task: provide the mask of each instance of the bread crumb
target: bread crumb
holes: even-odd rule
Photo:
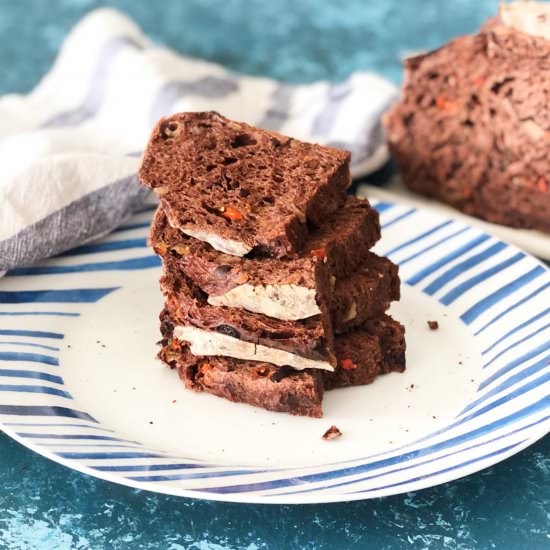
[[[427,323],[431,331],[432,330],[438,330],[439,326],[438,322],[434,320],[428,320]]]
[[[325,440],[331,440],[342,436],[342,432],[339,429],[339,428],[334,425],[333,425],[323,434],[322,439]]]

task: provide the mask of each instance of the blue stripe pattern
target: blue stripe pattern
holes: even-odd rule
[[[40,344],[26,342],[8,341],[0,341],[0,345],[20,346],[25,347],[32,347],[49,350],[50,351],[58,351],[61,349],[57,347]]]
[[[5,312],[0,312],[0,316],[50,316],[73,317],[78,317],[81,313],[69,312],[64,312],[42,311],[31,311],[27,312],[23,311],[13,312],[7,312],[3,311]]]
[[[474,333],[474,336],[477,336],[492,325],[506,316],[517,308],[526,303],[528,303],[534,298],[549,288],[550,288],[550,282],[547,282],[537,289],[525,297],[521,299],[500,313],[488,322],[481,328]]]
[[[487,348],[482,351],[482,355],[486,354],[503,341],[507,339],[514,334],[542,318],[546,317],[550,312],[550,308],[547,309],[525,321],[526,322],[521,323],[506,333],[495,341]]]
[[[484,281],[521,260],[525,255],[522,253],[517,253],[512,257],[496,265],[461,283],[438,300],[443,304],[448,305],[452,303],[468,291]]]
[[[407,211],[390,220],[390,221],[383,222],[382,221],[381,226],[384,230],[395,224],[402,221],[407,218],[414,214],[416,211],[416,209],[411,209]]]
[[[16,392],[35,393],[39,393],[46,394],[72,399],[72,397],[69,392],[64,391],[57,388],[45,386],[26,385],[0,384],[0,392]]]
[[[541,372],[541,368],[544,369],[544,362],[539,362],[532,365],[519,373],[508,378],[483,395],[483,396],[473,401],[461,411],[460,416],[495,396],[503,393],[503,391],[513,387],[520,383],[534,374]],[[542,376],[535,379],[534,382],[529,382],[521,386],[521,391],[516,393],[519,395],[532,388],[534,388],[546,383],[550,380],[550,374],[543,372]]]
[[[145,472],[156,471],[179,470],[184,470],[208,467],[210,465],[201,464],[179,463],[172,464],[153,464],[142,465],[122,464],[124,465],[95,466],[99,471],[114,472]]]
[[[63,380],[60,376],[47,373],[26,370],[12,369],[0,369],[0,377],[8,377],[29,379],[42,380],[50,382],[59,384],[63,385]]]
[[[401,266],[418,259],[428,252],[433,250],[437,248],[443,244],[468,231],[468,227],[466,227],[459,229],[450,234],[443,237],[431,244],[403,259],[400,259],[398,263]],[[421,275],[419,272],[414,278],[418,279]],[[407,284],[412,284],[412,283],[407,281]]]
[[[507,297],[514,292],[520,289],[547,271],[541,266],[537,266],[537,267],[515,280],[502,287],[479,302],[461,315],[461,318],[465,323],[470,324],[489,308],[493,306],[503,298]]]
[[[447,220],[437,225],[415,237],[410,239],[391,249],[386,252],[386,256],[391,256],[397,252],[414,244],[423,240],[428,237],[433,236],[433,235],[446,227],[450,226],[453,222],[451,220]],[[376,208],[378,211],[378,206]]]
[[[93,422],[97,422],[93,417],[86,413],[66,407],[56,406],[44,406],[22,405],[10,405],[0,404],[0,415],[30,416],[55,417],[77,418]]]
[[[543,327],[539,328],[527,335],[516,341],[512,343],[494,356],[493,358],[483,365],[483,369],[490,365],[500,357],[516,347],[544,331],[548,333],[548,329],[550,326],[550,322]]]
[[[85,245],[72,249],[61,254],[60,256],[72,256],[90,254],[94,254],[102,252],[107,252],[125,250],[133,248],[147,248],[147,238],[138,238],[136,239],[130,239]],[[134,227],[128,226],[121,226],[118,230],[131,229],[136,228],[134,223]],[[149,227],[149,222],[142,224],[138,224],[138,227]]]
[[[0,303],[9,304],[36,303],[54,303],[58,304],[69,303],[95,303],[120,287],[113,287],[111,288],[74,289],[52,290],[14,291],[0,291]]]
[[[424,290],[425,293],[429,295],[433,295],[448,283],[469,270],[477,266],[482,262],[490,258],[506,248],[505,244],[501,242],[497,242],[485,250],[456,265],[443,273],[428,285]],[[469,250],[467,247],[465,251]]]
[[[32,353],[14,351],[6,352],[0,351],[0,362],[4,361],[29,362],[33,362],[57,366],[59,365],[59,360],[55,357],[47,355]]]
[[[57,453],[60,457],[68,459],[87,460],[102,460],[125,459],[150,458],[161,458],[165,456],[163,454],[147,452],[124,452],[59,452]]]
[[[416,274],[415,276],[408,279],[407,284],[413,285],[417,284],[436,271],[453,260],[460,257],[460,256],[478,246],[489,238],[487,235],[482,235],[473,239],[467,243],[433,263]],[[454,234],[453,236],[455,236],[462,233],[462,231]],[[453,278],[449,278],[450,281]]]
[[[10,271],[8,278],[0,280],[0,303],[5,304],[0,332],[0,363],[11,368],[0,368],[0,425],[21,441],[88,472],[137,487],[192,496],[216,495],[222,499],[266,502],[308,502],[324,495],[343,500],[409,490],[441,480],[447,480],[501,459],[536,439],[549,428],[550,394],[550,280],[549,271],[523,253],[478,230],[433,214],[384,202],[373,202],[384,228],[380,251],[400,264],[401,279],[439,307],[453,307],[448,311],[465,325],[475,341],[471,354],[479,353],[479,383],[456,417],[435,431],[421,434],[417,439],[398,448],[330,464],[296,468],[260,468],[205,462],[148,448],[140,442],[117,437],[117,431],[98,422],[89,411],[81,410],[64,382],[59,347],[52,345],[80,329],[80,313],[132,281],[131,273],[158,268],[161,262],[152,254],[133,257],[147,246],[148,222],[143,214],[117,229],[118,239],[84,245],[44,263]],[[24,312],[25,304],[51,303],[51,307]],[[102,273],[102,286],[87,283],[95,273]],[[122,235],[123,231],[136,231],[127,239]],[[63,326],[58,332],[49,328]]]
[[[528,351],[528,352],[511,361],[483,380],[480,385],[480,389],[483,389],[488,386],[501,377],[517,367],[524,365],[528,361],[547,351],[550,351],[550,340],[548,342]],[[550,358],[549,354],[540,361],[539,366],[540,367],[544,366],[545,361],[547,365]]]
[[[127,231],[138,229],[147,228],[149,228],[150,224],[150,222],[141,222],[143,223],[138,223],[128,224],[122,225],[117,228],[113,230],[113,233]]]
[[[126,440],[110,436],[106,436],[90,434],[60,434],[30,433],[20,432],[16,434],[20,437],[36,439],[46,439],[69,440],[102,441],[114,441],[122,443],[130,443],[139,445],[138,442]]]
[[[21,336],[39,338],[60,339],[64,339],[64,334],[55,332],[45,331],[22,330],[18,329],[0,329],[0,336]]]
[[[239,490],[237,492],[262,491],[311,483],[349,476],[402,463],[404,455],[399,455],[363,464],[358,466],[325,472],[305,475],[299,477],[287,478],[248,485],[202,489],[211,492],[222,492]],[[490,427],[494,427],[494,422],[486,426],[477,429],[464,436],[457,436],[446,441],[416,450],[406,454],[407,461],[411,461],[417,458],[421,458],[471,440],[477,435],[490,433]],[[538,410],[547,408],[550,403],[550,396],[542,404],[538,403],[521,411],[515,415],[513,419],[517,419],[517,415],[524,416],[534,408]],[[502,423],[498,423],[498,427],[502,427]]]
[[[8,272],[5,276],[45,275],[103,271],[116,270],[137,270],[160,267],[161,263],[157,256],[148,255],[140,258],[133,258],[119,261],[101,262],[74,265],[42,266],[14,269]]]
[[[222,472],[212,472],[206,473],[202,472],[198,473],[180,474],[169,474],[145,476],[130,476],[126,479],[143,482],[159,482],[179,480],[194,479],[222,478],[227,476],[248,475],[255,472],[244,470],[226,470]]]

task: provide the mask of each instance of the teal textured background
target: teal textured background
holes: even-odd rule
[[[291,506],[236,505],[177,498],[138,491],[84,476],[40,457],[0,433],[0,549],[80,549],[157,548],[173,550],[365,548],[385,549],[422,548],[476,549],[481,548],[537,549],[550,548],[550,440],[549,436],[506,462],[467,478],[419,492],[368,501],[327,505]],[[151,37],[184,53],[212,60],[244,73],[270,76],[292,82],[307,82],[319,79],[340,80],[356,70],[373,70],[398,83],[401,78],[400,58],[410,52],[436,47],[459,33],[473,32],[498,6],[495,0],[388,0],[384,1],[340,0],[183,0],[98,2],[89,0],[0,0],[0,93],[28,92],[50,65],[66,33],[84,13],[103,4],[115,6],[132,16]]]

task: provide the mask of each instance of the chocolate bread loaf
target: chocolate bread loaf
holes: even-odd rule
[[[382,314],[388,309],[392,301],[399,300],[400,296],[400,283],[397,266],[387,258],[368,252],[363,258],[362,262],[354,273],[347,278],[336,281],[334,289],[327,302],[331,322],[335,332],[346,332],[361,325],[366,321]]]
[[[284,321],[241,309],[210,305],[207,301],[207,295],[167,260],[165,260],[165,268],[161,283],[161,288],[167,297],[166,308],[177,323],[176,336],[191,343],[191,350],[202,355],[229,355],[243,359],[255,357],[279,364],[288,364],[297,369],[316,368],[332,370],[336,363],[333,348],[333,330],[327,313],[298,321]]]
[[[350,182],[349,152],[307,143],[229,120],[214,112],[177,114],[161,120],[154,130],[143,157],[139,173],[142,183],[155,191],[171,224],[188,235],[207,242],[220,251],[238,256],[257,251],[277,257],[292,256],[301,249],[308,233],[308,224],[318,226],[344,203]]]
[[[550,158],[547,153],[550,143],[550,75],[548,60],[550,53],[550,9],[544,4],[518,2],[503,6],[499,17],[491,19],[478,35],[461,37],[433,52],[406,60],[402,100],[392,108],[385,119],[385,126],[390,148],[405,184],[415,191],[440,199],[472,215],[500,224],[550,232]]]
[[[335,244],[324,238],[316,237],[313,242],[326,245],[310,254],[292,260],[240,258],[218,252],[205,243],[184,235],[170,226],[160,209],[153,222],[150,241],[156,252],[168,261],[175,278],[179,269],[205,293],[209,304],[241,308],[282,320],[298,320],[321,314],[325,304],[329,312],[332,324],[337,331],[345,331],[385,311],[391,301],[399,299],[399,280],[396,266],[386,258],[381,258],[368,251],[379,231],[377,219],[368,215],[372,210],[366,201],[361,201],[368,207],[360,209],[365,216],[365,222],[358,224],[356,218],[340,216],[342,223],[329,222],[340,242]],[[357,254],[352,258],[351,250],[357,239],[357,232],[349,231],[350,227],[364,230],[359,232],[371,238],[364,245],[356,247]],[[350,198],[350,207],[341,210],[357,211],[358,201]],[[348,274],[348,268],[356,270],[345,278],[337,278],[335,274]],[[332,273],[333,264],[338,265]]]
[[[306,242],[303,253],[291,261],[272,258],[237,257],[219,252],[206,243],[194,239],[171,227],[162,209],[157,210],[151,229],[150,244],[161,257],[169,255],[177,259],[180,269],[209,295],[210,304],[244,308],[284,320],[295,320],[309,317],[320,313],[318,302],[330,293],[337,280],[347,277],[360,266],[369,250],[380,237],[380,228],[377,213],[366,200],[349,197],[343,207],[312,233]]]
[[[394,371],[399,372],[404,370],[405,355],[404,332],[402,325],[387,316],[383,316],[348,334],[339,336],[336,340],[336,348],[339,354],[338,367],[333,373],[316,369],[296,370],[287,366],[277,366],[264,362],[241,360],[229,357],[212,356],[204,357],[193,355],[188,346],[173,337],[174,322],[166,311],[161,316],[164,333],[163,346],[159,353],[159,358],[172,368],[176,368],[186,387],[198,391],[202,391],[237,402],[241,402],[271,410],[305,416],[322,417],[321,405],[324,391],[343,387],[370,384],[378,375]]]
[[[164,274],[161,280],[161,288],[167,298],[167,307],[181,325],[180,334],[193,343],[192,350],[202,349],[201,354],[207,355],[205,346],[223,346],[224,354],[246,359],[250,353],[262,353],[265,360],[281,364],[288,364],[298,368],[326,368],[330,370],[334,366],[333,331],[346,332],[385,312],[392,301],[399,298],[399,280],[396,266],[386,258],[381,258],[369,252],[358,270],[351,276],[335,283],[334,289],[325,283],[316,288],[318,309],[316,314],[300,320],[283,320],[242,308],[213,305],[209,296],[201,289],[200,278],[190,279],[178,257],[163,256]],[[317,272],[317,280],[322,279]]]

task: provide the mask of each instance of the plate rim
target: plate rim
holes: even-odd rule
[[[220,502],[245,504],[282,505],[295,505],[326,504],[383,498],[431,488],[462,479],[469,476],[483,471],[520,453],[549,434],[550,429],[546,429],[542,426],[539,434],[530,437],[511,449],[490,459],[482,468],[476,467],[476,463],[471,464],[460,475],[441,480],[435,483],[429,482],[430,477],[425,478],[426,483],[418,482],[418,486],[403,491],[398,489],[385,491],[383,495],[358,493],[342,494],[336,493],[332,494],[328,493],[319,495],[312,493],[309,499],[305,493],[267,496],[268,497],[246,493],[223,493],[219,494],[180,488],[172,485],[163,485],[156,482],[141,483],[132,479],[107,473],[79,463],[71,459],[66,459],[38,446],[24,438],[20,437],[0,422],[0,430],[12,439],[40,456],[79,473],[94,478],[126,487],[163,495]]]

